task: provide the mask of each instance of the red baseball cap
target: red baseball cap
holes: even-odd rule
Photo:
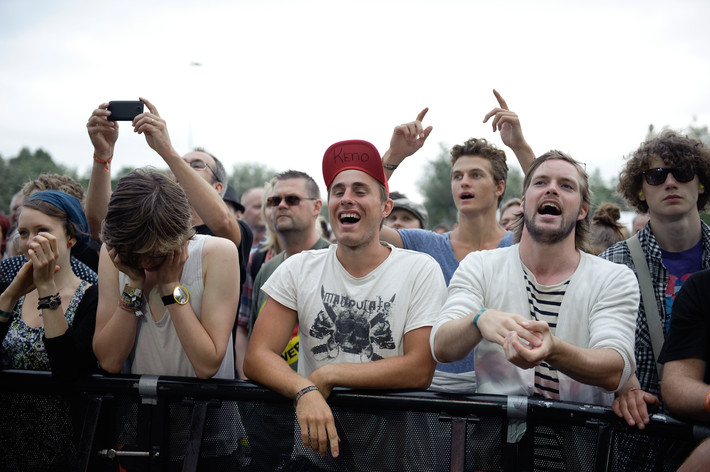
[[[364,140],[348,140],[335,143],[326,150],[323,160],[322,166],[323,176],[327,189],[329,190],[334,179],[339,173],[345,170],[353,169],[363,171],[381,183],[389,193],[387,180],[385,176],[381,158],[378,151],[374,145]]]

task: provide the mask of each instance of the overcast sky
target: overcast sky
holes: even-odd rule
[[[413,119],[424,106],[431,107],[424,123],[435,127],[425,147],[394,174],[390,187],[419,200],[416,184],[427,160],[438,154],[440,141],[451,146],[472,136],[484,137],[502,146],[500,139],[481,119],[496,103],[491,90],[496,87],[521,118],[526,137],[538,155],[553,148],[568,152],[608,178],[617,175],[625,157],[645,138],[649,124],[683,129],[696,119],[699,125],[710,124],[710,1],[449,1],[179,1],[36,1],[0,0],[0,156],[15,156],[22,147],[43,148],[57,161],[86,173],[90,167],[92,152],[85,125],[92,110],[103,101],[149,98],[167,121],[174,147],[181,153],[201,145],[222,159],[229,171],[238,162],[261,162],[277,170],[296,169],[308,172],[320,183],[322,154],[331,143],[345,139],[369,139],[384,153],[394,126]],[[150,165],[164,167],[160,158],[123,122],[113,167]],[[511,152],[508,163],[518,166]]]

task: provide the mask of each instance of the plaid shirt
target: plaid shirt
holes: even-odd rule
[[[649,330],[642,298],[641,299],[637,320],[635,340],[636,373],[642,389],[655,395],[660,398],[660,388]],[[665,328],[667,316],[665,302],[665,293],[669,277],[668,271],[662,262],[662,256],[661,249],[651,231],[649,223],[638,234],[639,240],[647,261],[653,285],[658,311],[661,317],[661,324]],[[621,241],[603,252],[600,257],[616,263],[625,264],[636,273],[632,258],[626,241]],[[710,268],[710,226],[701,221],[703,246],[702,261],[702,269]],[[666,412],[665,406],[662,401],[661,411]]]

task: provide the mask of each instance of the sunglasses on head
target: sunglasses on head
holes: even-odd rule
[[[300,204],[301,200],[316,200],[316,198],[300,197],[296,195],[288,195],[283,198],[279,196],[268,197],[266,200],[267,207],[275,207],[279,205],[283,200],[289,206],[296,206]]]
[[[680,183],[686,183],[691,181],[695,176],[695,169],[691,166],[678,166],[671,168],[655,168],[646,170],[642,174],[649,185],[655,186],[663,184],[666,180],[669,173],[671,173],[676,181]]]

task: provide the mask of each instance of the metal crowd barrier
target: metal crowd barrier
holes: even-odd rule
[[[659,464],[656,470],[674,470],[687,452],[710,434],[709,427],[682,422],[665,415],[655,414],[644,431],[629,427],[607,407],[529,398],[491,395],[456,395],[417,391],[361,391],[335,389],[328,401],[332,407],[341,439],[341,456],[336,462],[315,458],[294,461],[294,419],[291,401],[251,382],[129,375],[95,376],[72,383],[54,382],[48,372],[0,371],[0,470],[155,471],[263,470],[468,471],[575,470],[584,471],[628,470],[627,461],[645,453],[625,446],[641,441]],[[518,437],[527,430],[528,445]],[[321,469],[309,468],[315,462]]]

